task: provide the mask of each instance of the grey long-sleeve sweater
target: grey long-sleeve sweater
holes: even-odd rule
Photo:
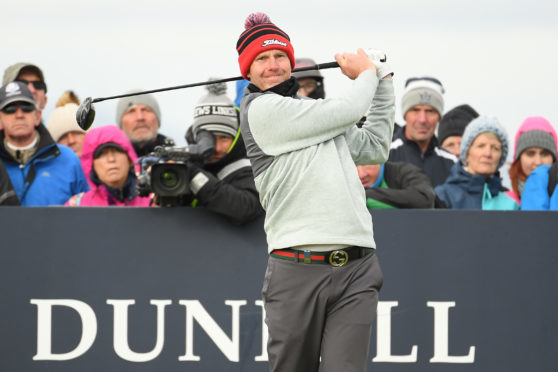
[[[353,245],[375,248],[371,215],[366,207],[364,190],[358,176],[355,164],[371,164],[382,163],[387,160],[393,129],[395,110],[395,101],[391,79],[379,81],[372,71],[364,71],[354,81],[350,89],[341,97],[313,100],[285,97],[271,92],[251,93],[243,100],[241,107],[241,128],[254,173],[256,187],[259,192],[261,204],[266,211],[265,227],[269,252],[275,249],[311,245]],[[354,124],[366,113],[367,119],[360,129]]]

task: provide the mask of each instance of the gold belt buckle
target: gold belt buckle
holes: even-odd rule
[[[337,267],[345,265],[348,261],[349,257],[347,252],[343,250],[337,250],[332,252],[329,256],[329,262],[332,266],[336,266]]]

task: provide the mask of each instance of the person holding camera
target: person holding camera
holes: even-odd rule
[[[186,140],[190,146],[194,146],[201,142],[204,135],[211,134],[214,140],[214,151],[203,163],[195,162],[188,162],[188,174],[190,190],[192,194],[186,201],[185,205],[200,206],[206,208],[225,217],[236,224],[244,224],[263,214],[263,210],[259,202],[258,195],[254,182],[250,162],[247,158],[244,142],[240,132],[238,117],[238,111],[226,94],[226,83],[207,85],[208,93],[200,98],[194,109],[194,119],[186,134]]]
[[[66,202],[66,206],[122,206],[145,207],[150,206],[150,197],[142,197],[137,195],[136,186],[137,180],[134,167],[137,157],[131,143],[123,131],[114,125],[106,125],[89,130],[85,136],[82,150],[81,163],[89,184],[92,190],[74,195]]]

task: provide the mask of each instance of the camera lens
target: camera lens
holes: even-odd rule
[[[160,178],[161,186],[162,184],[165,188],[172,189],[173,189],[177,187],[179,183],[179,177],[175,170],[173,169],[166,169],[160,174]]]

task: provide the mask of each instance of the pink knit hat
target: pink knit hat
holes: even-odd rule
[[[545,149],[552,153],[556,161],[558,148],[558,140],[556,132],[548,120],[539,116],[533,116],[525,119],[517,132],[515,137],[514,158],[514,163],[519,158],[522,152],[528,148],[537,147]]]

